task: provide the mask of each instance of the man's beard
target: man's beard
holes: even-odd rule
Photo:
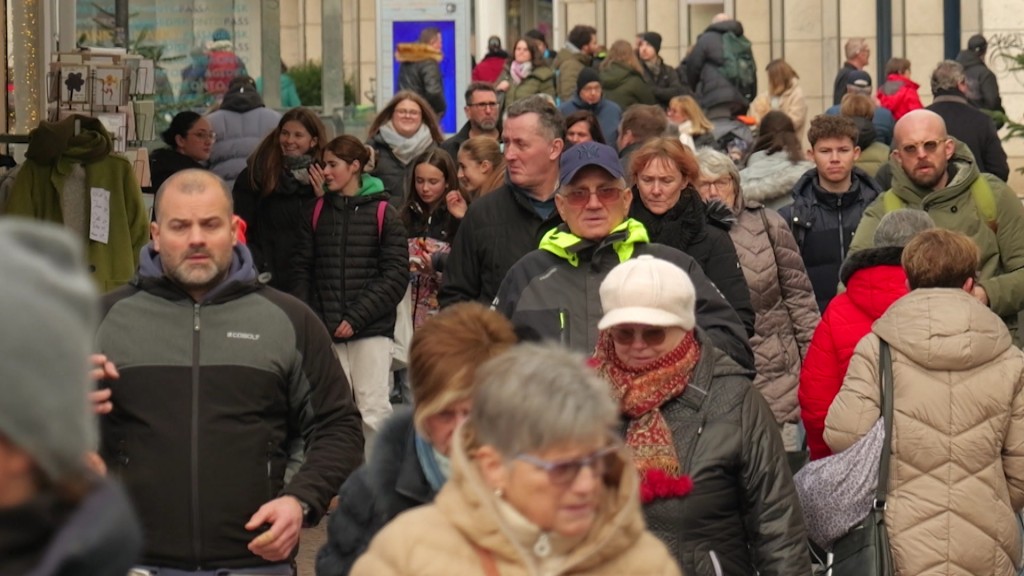
[[[490,132],[496,129],[497,123],[497,119],[492,120],[488,119],[476,124],[472,127],[477,131],[482,132]]]
[[[908,174],[908,178],[917,186],[923,189],[930,190],[934,190],[945,175],[945,170],[938,170],[938,166],[932,165],[933,171],[932,175],[924,178],[917,177],[913,171]]]
[[[220,263],[216,261],[211,253],[205,250],[189,250],[175,267],[165,271],[166,275],[179,285],[187,290],[209,290],[221,283],[227,274],[227,266],[221,267]],[[197,254],[202,254],[208,257],[208,261],[202,264],[189,263],[188,258]]]

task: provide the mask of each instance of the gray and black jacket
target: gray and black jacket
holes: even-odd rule
[[[352,400],[352,393],[321,321],[300,301],[260,283],[247,248],[236,246],[228,278],[197,302],[163,274],[160,255],[147,245],[136,279],[103,298],[103,318],[97,333],[97,348],[117,366],[121,377],[101,383],[112,390],[114,410],[101,420],[101,453],[112,475],[121,478],[144,527],[145,550],[141,563],[185,570],[254,567],[269,563],[249,551],[246,546],[261,530],[247,531],[244,524],[266,502],[288,494],[309,505],[308,523],[317,522],[337,488],[362,461],[363,443],[360,415]],[[284,478],[289,444],[300,435],[305,445],[305,462],[287,484]]]
[[[600,284],[611,270],[621,262],[645,254],[672,262],[688,274],[696,290],[696,323],[706,330],[715,344],[744,366],[753,369],[753,357],[746,331],[737,314],[693,258],[674,248],[649,242],[646,231],[637,220],[628,219],[600,242],[584,240],[574,235],[563,225],[547,233],[538,249],[526,255],[509,270],[491,306],[510,319],[517,328],[539,338],[557,341],[572,349],[589,354],[595,350],[598,334],[597,325],[603,314],[599,292]]]

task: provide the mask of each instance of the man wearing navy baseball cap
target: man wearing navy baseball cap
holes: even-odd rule
[[[679,250],[651,242],[642,223],[627,217],[633,194],[626,184],[616,151],[608,145],[585,141],[570,148],[561,155],[559,187],[555,197],[555,206],[564,223],[546,234],[537,249],[520,259],[507,273],[492,306],[510,318],[517,327],[531,330],[545,339],[555,340],[570,348],[589,353],[593,352],[597,337],[597,324],[602,315],[598,289],[605,276],[619,263],[647,253],[670,262],[687,272],[696,287],[697,299],[697,322],[709,335],[716,346],[746,367],[754,366],[744,327],[736,313],[692,258]]]

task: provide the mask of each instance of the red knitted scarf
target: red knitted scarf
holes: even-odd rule
[[[625,440],[633,454],[634,460],[641,477],[641,497],[644,504],[656,499],[683,496],[692,489],[692,480],[682,473],[671,431],[660,410],[661,406],[681,394],[689,382],[700,356],[700,346],[690,331],[675,349],[655,361],[639,367],[628,367],[619,360],[614,350],[614,344],[607,330],[602,331],[596,349],[599,373],[609,382],[622,411],[629,419]]]

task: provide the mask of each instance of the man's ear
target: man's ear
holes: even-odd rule
[[[950,160],[955,151],[956,145],[952,138],[947,135],[946,137],[947,139],[944,144],[945,148],[945,156],[946,160]]]
[[[860,156],[862,151],[860,147],[855,145],[853,151],[854,161],[858,160]]]
[[[813,153],[813,149],[810,148],[806,150],[806,156],[807,160],[813,163],[814,161]]]
[[[560,138],[555,138],[551,144],[551,152],[549,155],[549,160],[557,160],[561,155],[564,149],[565,145],[564,139]]]
[[[150,233],[154,251],[160,252],[159,234],[160,230],[158,223],[154,221],[150,223]]]

